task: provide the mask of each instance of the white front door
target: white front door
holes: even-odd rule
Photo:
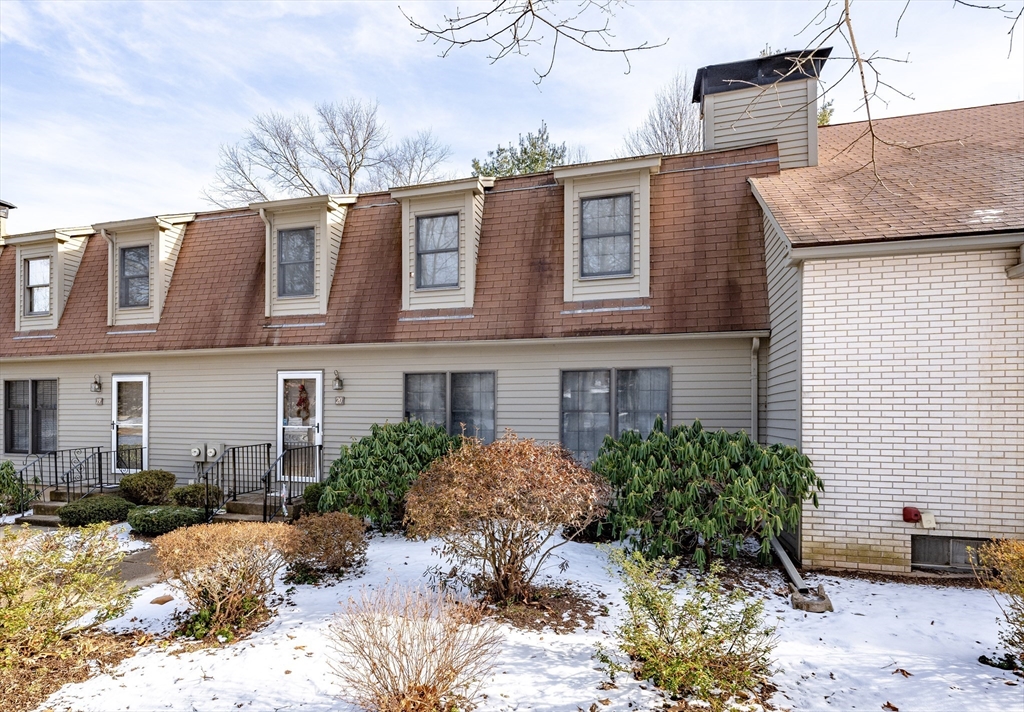
[[[279,456],[290,450],[322,444],[322,415],[323,371],[283,371],[278,373],[278,451]],[[288,464],[288,472],[281,472],[281,478],[293,481],[319,481],[319,457],[312,457],[313,451],[305,451],[302,456],[292,458]]]
[[[119,473],[128,473],[148,468],[148,393],[149,379],[148,375],[112,375],[112,450],[116,453],[113,459],[113,469]]]

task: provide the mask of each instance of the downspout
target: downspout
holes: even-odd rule
[[[1008,278],[1013,279],[1024,278],[1024,244],[1022,244],[1019,249],[1019,255],[1018,264],[1008,267],[1006,271]]]
[[[107,312],[107,326],[113,326],[114,316],[114,307],[113,300],[114,296],[115,262],[115,257],[116,251],[113,237],[107,233],[106,229],[101,228],[100,233],[104,239],[108,242],[108,289]]]
[[[271,254],[271,225],[270,221],[267,217],[264,208],[259,208],[259,215],[265,225],[265,317],[269,318],[271,315],[271,291],[270,287],[271,277],[271,268],[270,264]]]
[[[752,441],[758,442],[759,436],[758,428],[759,420],[759,375],[758,358],[760,343],[759,337],[753,337],[751,351],[751,430],[750,435]]]

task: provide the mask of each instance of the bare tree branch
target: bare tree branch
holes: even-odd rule
[[[349,100],[339,103],[317,104],[315,117],[301,114],[289,117],[274,112],[255,116],[240,143],[222,147],[214,183],[203,191],[203,198],[221,207],[229,207],[278,198],[354,192],[365,174],[370,174],[368,185],[393,185],[434,179],[439,173],[441,164],[450,156],[450,149],[427,131],[389,146],[387,128],[378,117],[378,104]]]
[[[692,78],[686,72],[678,72],[656,95],[654,105],[641,125],[627,134],[624,140],[624,154],[631,156],[658,153],[667,154],[686,153],[701,150],[703,141],[699,106],[691,101]]]
[[[432,26],[417,21],[400,6],[400,11],[412,27],[421,33],[421,41],[431,40],[442,47],[440,57],[446,57],[453,49],[481,44],[490,46],[489,60],[493,63],[512,54],[528,56],[531,48],[541,49],[550,41],[549,59],[543,71],[534,70],[537,75],[535,83],[539,85],[553,70],[560,40],[597,52],[621,55],[626,63],[626,74],[631,70],[630,53],[662,47],[668,40],[655,44],[645,41],[637,45],[613,46],[611,41],[615,38],[610,25],[616,8],[627,3],[622,0],[579,0],[576,13],[560,14],[557,0],[495,0],[491,9],[465,14],[458,8],[453,16],[444,15],[442,22]],[[592,10],[601,18],[593,24],[585,24],[582,17]]]

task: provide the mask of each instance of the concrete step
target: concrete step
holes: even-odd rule
[[[226,512],[230,514],[251,515],[260,515],[262,518],[263,510],[263,500],[261,495],[258,501],[241,497],[236,501],[229,500],[224,504]],[[296,517],[301,506],[301,497],[287,507],[288,511],[288,517],[292,518]]]
[[[54,489],[48,492],[50,502],[61,502],[66,503],[69,501],[75,501],[84,497],[81,493],[72,491],[70,495],[66,490]],[[114,486],[112,487],[106,487],[90,492],[87,496],[109,495],[116,496],[122,496],[119,487]]]
[[[37,515],[57,515],[62,507],[66,506],[67,502],[57,501],[45,502],[36,500],[31,503],[29,507]]]
[[[211,521],[214,523],[252,522],[263,522],[262,514],[257,515],[253,514],[223,513],[214,515]],[[278,516],[272,521],[279,522],[289,521],[285,518]]]
[[[60,527],[60,522],[59,517],[55,515],[35,514],[17,517],[14,521],[15,524],[27,524],[36,526],[51,527]]]

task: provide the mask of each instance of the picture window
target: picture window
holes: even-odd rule
[[[452,435],[462,434],[465,427],[465,435],[477,437],[487,444],[495,439],[495,372],[469,372],[465,373],[436,373],[406,374],[405,379],[405,420],[416,420],[443,427]]]

